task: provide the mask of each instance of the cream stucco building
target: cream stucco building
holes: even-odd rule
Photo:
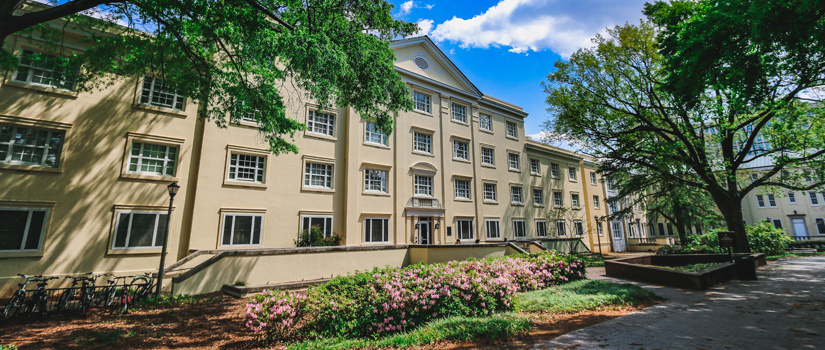
[[[610,249],[609,237],[595,220],[606,215],[605,191],[592,159],[527,139],[524,130],[525,113],[521,108],[481,93],[426,36],[401,40],[390,45],[396,54],[396,69],[410,88],[416,107],[397,116],[395,132],[385,135],[345,105],[322,110],[295,91],[283,91],[291,116],[309,127],[294,138],[300,154],[271,155],[253,121],[232,122],[225,130],[196,117],[196,103],[166,86],[160,76],[128,77],[97,92],[75,92],[70,83],[52,81],[48,65],[26,59],[35,52],[45,53],[34,38],[11,37],[3,45],[23,59],[20,69],[3,77],[0,86],[0,244],[0,287],[8,294],[19,273],[65,275],[92,271],[126,273],[156,270],[166,221],[171,220],[167,261],[172,263],[204,250],[212,252],[294,247],[298,232],[315,225],[326,233],[342,235],[346,247],[477,244],[551,237],[581,238],[588,247]],[[167,218],[167,185],[173,181],[181,185],[171,217]],[[367,257],[358,269],[382,264]],[[83,50],[81,45],[68,45],[70,49]]]

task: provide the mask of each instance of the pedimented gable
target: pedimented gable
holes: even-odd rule
[[[481,92],[458,69],[435,45],[427,36],[399,40],[391,44],[391,48],[394,50],[396,59],[395,66],[413,74],[419,75],[466,92],[473,95],[482,96]]]

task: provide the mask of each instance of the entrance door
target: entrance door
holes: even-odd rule
[[[624,236],[622,230],[623,229],[621,221],[612,221],[611,224],[611,232],[613,239],[613,248],[614,252],[622,252],[626,250],[626,245],[624,240]]]
[[[806,227],[804,219],[800,218],[793,218],[792,221],[793,228],[794,232],[794,236],[808,236],[807,227]]]
[[[432,232],[431,227],[432,219],[429,217],[420,217],[418,220],[418,244],[432,244]]]

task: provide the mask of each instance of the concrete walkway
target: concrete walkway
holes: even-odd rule
[[[632,282],[652,291],[669,300],[663,303],[635,313],[570,333],[542,344],[535,344],[534,349],[774,349],[825,349],[825,256],[783,259],[758,269],[758,281],[730,281],[705,291],[692,291]],[[588,269],[588,277],[616,282],[629,282],[606,277],[602,269]]]

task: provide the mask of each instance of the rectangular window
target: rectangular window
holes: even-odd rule
[[[554,191],[553,194],[554,205],[555,207],[559,207],[563,206],[563,201],[562,192]]]
[[[260,245],[261,241],[261,233],[263,216],[256,214],[224,214],[223,227],[222,246],[251,246]]]
[[[520,170],[520,166],[519,155],[514,153],[508,153],[508,161],[509,169],[514,170]]]
[[[579,198],[579,194],[571,194],[571,206],[574,208],[578,208],[580,207]]]
[[[600,203],[599,196],[595,195],[593,197],[593,205],[595,209],[600,209]]]
[[[331,237],[333,233],[333,216],[309,216],[305,215],[301,216],[302,224],[301,228],[302,232],[306,232],[312,227],[314,227],[321,231],[325,237]]]
[[[494,153],[494,149],[491,148],[481,147],[481,153],[482,151],[481,158],[482,164],[493,166],[495,165]]]
[[[561,220],[557,220],[556,222],[557,236],[561,237],[565,237],[567,234],[566,232],[565,221]]]
[[[696,234],[701,235],[702,235],[702,227],[698,225],[696,225],[694,226]]]
[[[782,229],[783,227],[781,219],[772,219],[774,227],[778,229]]]
[[[64,139],[65,132],[23,127],[10,125],[0,125],[0,163],[20,165],[30,165],[57,168],[59,165]]]
[[[576,181],[577,179],[576,172],[576,168],[574,167],[569,167],[568,170],[568,177],[570,181]]]
[[[590,172],[590,179],[591,185],[596,185],[596,176],[595,172]]]
[[[815,218],[815,221],[818,232],[821,235],[825,235],[825,218]]]
[[[456,199],[467,199],[467,200],[471,199],[470,182],[471,181],[455,179],[455,195]]]
[[[608,202],[609,214],[613,214],[619,212],[619,207],[618,202],[614,200],[615,201],[610,201]]]
[[[388,145],[387,135],[373,122],[367,121],[365,127],[365,141],[368,143],[378,144],[386,146]]]
[[[389,218],[365,218],[365,222],[364,227],[365,231],[364,242],[367,243],[385,243],[389,242]]]
[[[541,175],[540,174],[540,164],[539,160],[535,159],[530,159],[531,169],[531,174]]]
[[[551,177],[558,178],[560,177],[560,170],[559,165],[555,163],[551,163],[550,170],[551,168]]]
[[[424,133],[416,132],[414,134],[414,151],[423,152],[428,154],[432,154],[432,135]]]
[[[0,245],[0,252],[15,252],[36,251],[40,250],[42,240],[44,233],[47,214],[47,209],[6,208],[0,208]]]
[[[525,220],[522,220],[518,219],[520,220],[513,220],[514,238],[526,238],[526,233]]]
[[[807,193],[809,194],[810,203],[812,206],[816,206],[820,204],[819,203],[816,192],[811,192]]]
[[[365,172],[365,192],[373,192],[388,193],[388,172],[381,170],[367,169]]]
[[[178,152],[178,147],[140,142],[133,142],[130,153],[128,173],[157,175],[164,176],[175,176],[177,154]]]
[[[454,141],[454,152],[453,156],[455,159],[468,160],[469,160],[469,146],[467,142],[457,141],[458,140]]]
[[[164,237],[166,233],[166,222],[169,215],[165,212],[139,212],[141,211],[127,212],[122,211],[118,213],[115,232],[115,236],[112,248],[115,249],[138,248],[161,248]]]
[[[480,114],[480,129],[488,131],[492,131],[492,117],[489,115],[484,114]]]
[[[510,137],[514,138],[518,138],[518,128],[516,123],[508,121],[506,121],[506,128],[507,136]]]
[[[484,200],[487,201],[497,201],[497,188],[496,184],[490,183],[484,183]]]
[[[304,178],[304,185],[310,187],[333,189],[333,165],[307,162],[306,164]]]
[[[611,222],[611,232],[614,238],[617,239],[622,239],[621,226],[621,222]]]
[[[511,186],[511,202],[515,204],[522,204],[523,200],[522,187],[518,186]]]
[[[598,236],[603,236],[603,224],[601,222],[597,222],[596,224],[597,232]]]
[[[758,174],[751,174],[751,178],[752,182],[756,182],[758,180],[759,176]]]
[[[416,195],[433,196],[433,178],[428,176],[415,175],[414,182],[414,194]]]
[[[457,219],[457,238],[461,240],[473,240],[474,238],[473,223],[473,219]]]
[[[173,109],[180,110],[184,110],[185,97],[177,93],[176,89],[162,79],[157,77],[144,76],[140,99],[139,100],[141,104]]]
[[[499,221],[498,219],[487,219],[485,223],[487,239],[500,239]]]
[[[776,199],[774,194],[768,194],[767,197],[768,197],[768,201],[769,207],[773,208],[777,207]]]
[[[658,226],[659,234],[660,235],[662,236],[666,235],[665,226],[665,224],[661,222],[660,222],[656,225]]]
[[[453,103],[452,106],[452,120],[462,123],[466,124],[467,122],[467,110],[466,106],[461,105]]]
[[[547,235],[547,228],[546,221],[544,220],[536,220],[535,225],[536,223],[536,236],[539,237],[546,237]]]
[[[430,114],[431,112],[431,100],[430,96],[419,92],[414,92],[414,109],[420,111]]]
[[[574,221],[574,225],[575,235],[578,236],[582,236],[584,235],[583,222],[581,221]]]
[[[667,230],[668,235],[674,236],[674,228],[672,224],[671,223],[667,223]]]
[[[628,223],[628,237],[630,238],[634,238],[636,237],[635,226],[633,223]]]
[[[334,135],[335,116],[332,114],[319,112],[310,109],[307,121],[307,131],[311,133],[319,134],[333,137]]]
[[[533,195],[534,205],[538,206],[542,206],[544,205],[543,200],[543,191],[540,189],[533,189]]]
[[[796,204],[795,192],[789,192],[788,194],[789,204]]]
[[[765,208],[765,203],[763,195],[756,195],[757,203],[758,207],[761,208]]]
[[[74,90],[76,81],[66,67],[61,66],[61,58],[57,56],[39,53],[29,50],[23,50],[21,56],[19,65],[14,76],[14,80],[30,84],[68,90]]]
[[[230,162],[228,179],[236,181],[259,183],[264,183],[265,169],[265,157],[244,154],[232,153],[230,156]]]

